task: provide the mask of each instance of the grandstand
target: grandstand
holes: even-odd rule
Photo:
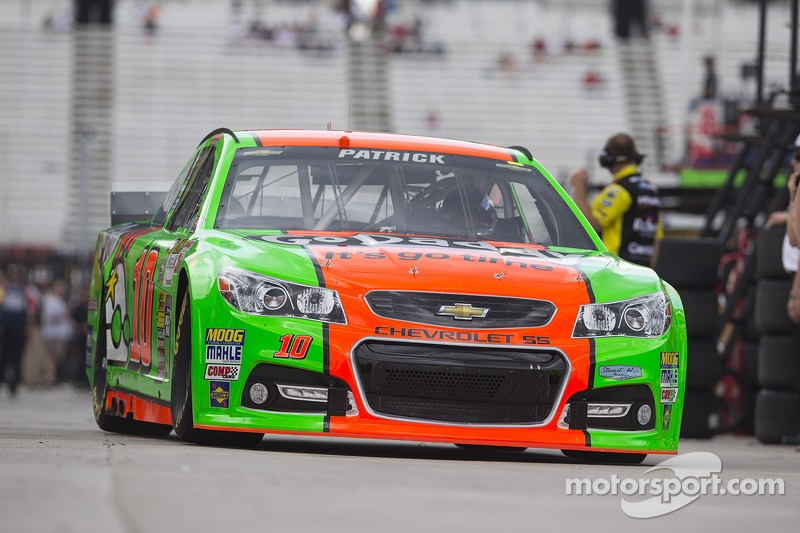
[[[229,3],[216,0],[163,1],[156,31],[152,35],[143,30],[142,1],[117,1],[114,26],[97,47],[88,43],[67,26],[71,0],[0,1],[0,125],[7,136],[0,145],[0,245],[19,243],[77,250],[93,247],[93,233],[108,222],[109,182],[172,181],[202,135],[218,126],[324,128],[329,121],[336,128],[372,128],[529,147],[538,159],[559,178],[575,164],[588,164],[598,180],[603,179],[592,158],[610,132],[632,130],[648,155],[659,149],[655,131],[668,130],[664,154],[669,163],[680,159],[687,100],[699,92],[702,56],[716,54],[721,89],[725,94],[753,96],[752,83],[740,81],[740,65],[755,58],[758,16],[754,4],[726,1],[698,0],[690,44],[681,32],[681,1],[667,0],[657,3],[662,26],[648,42],[619,43],[614,39],[606,2],[583,0],[464,0],[404,2],[388,24],[416,25],[421,33],[420,50],[361,57],[369,43],[352,46],[344,35],[343,24],[329,9],[331,2],[245,2],[242,14],[232,13]],[[766,80],[786,85],[789,36],[784,24],[788,7],[780,3],[771,7],[767,35]],[[312,46],[297,47],[287,29],[289,25],[314,26]],[[249,34],[255,18],[273,29],[269,42]],[[656,158],[651,156],[648,169],[654,176]],[[381,113],[382,121],[367,121]]]

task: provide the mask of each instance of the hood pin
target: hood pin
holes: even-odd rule
[[[510,272],[507,270],[502,270],[504,271],[497,272],[492,275],[496,279],[502,279],[505,277],[510,276]]]
[[[409,273],[413,275],[416,275],[419,271],[416,265],[409,269],[408,272]]]

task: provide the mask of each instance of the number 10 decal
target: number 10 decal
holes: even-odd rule
[[[281,346],[279,350],[273,354],[273,357],[278,358],[283,358],[304,359],[312,343],[313,339],[311,336],[301,335],[292,335],[291,334],[280,337]]]

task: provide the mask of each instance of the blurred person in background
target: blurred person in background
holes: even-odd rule
[[[41,333],[45,346],[46,351],[44,361],[44,381],[46,385],[54,385],[58,380],[60,367],[64,363],[69,343],[72,338],[73,332],[72,322],[67,302],[68,287],[64,281],[55,281],[42,300],[41,317]]]
[[[643,38],[647,38],[649,33],[648,27],[649,23],[648,18],[648,4],[646,0],[611,0],[611,9],[614,20],[614,28],[615,34],[618,38],[627,40],[633,35],[637,35]]]
[[[716,99],[718,90],[717,77],[715,69],[715,60],[713,56],[705,56],[703,60],[704,66],[704,75],[701,93],[701,98],[707,100],[712,100]]]
[[[800,187],[800,148],[795,148],[792,160],[792,171],[787,182],[790,200],[788,209],[787,236],[784,241],[782,256],[784,267],[788,272],[793,274],[793,280],[790,290],[787,306],[787,313],[793,324],[792,332],[795,369],[795,382],[798,395],[798,405],[800,409],[800,202],[797,191]],[[783,442],[799,445],[796,451],[800,451],[800,434],[786,437]]]
[[[7,383],[12,396],[16,395],[21,376],[21,361],[28,335],[29,304],[23,280],[23,272],[17,265],[9,265],[6,278],[1,290],[0,300],[0,383]]]
[[[771,213],[766,223],[767,226],[786,225],[786,233],[784,237],[782,248],[782,262],[784,270],[793,276],[793,280],[788,298],[787,313],[793,324],[792,333],[792,351],[794,355],[796,389],[798,393],[798,409],[800,409],[800,272],[800,228],[800,200],[798,200],[798,186],[800,182],[800,147],[796,147],[791,160],[792,171],[787,180],[787,185],[789,196],[789,204],[787,210]],[[782,439],[783,443],[800,445],[800,434],[786,436]],[[800,451],[799,445],[796,451]]]
[[[73,335],[68,353],[66,368],[66,377],[76,385],[88,385],[85,369],[87,341],[88,327],[87,320],[89,297],[89,288],[86,284],[77,289],[78,294],[70,308],[70,312],[74,327],[73,330]]]
[[[633,137],[625,133],[619,133],[609,138],[599,157],[599,163],[613,175],[613,182],[605,187],[590,205],[587,195],[588,174],[585,168],[578,168],[569,173],[568,180],[574,201],[593,227],[598,232],[608,250],[631,262],[646,266],[653,266],[657,260],[658,244],[663,235],[660,210],[661,202],[658,189],[644,178],[639,168],[644,156],[637,151]]]

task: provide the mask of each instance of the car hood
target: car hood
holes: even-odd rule
[[[602,300],[612,301],[618,292],[623,298],[646,294],[659,290],[659,279],[652,270],[628,263],[609,253],[506,243],[392,235],[318,232],[290,232],[286,233],[228,230],[206,240],[226,256],[224,263],[295,282],[311,284],[322,283],[328,287],[362,295],[370,290],[419,290],[441,292],[556,298],[568,297],[571,292],[584,294],[594,286],[604,286]],[[317,279],[297,279],[300,263],[313,262]]]

